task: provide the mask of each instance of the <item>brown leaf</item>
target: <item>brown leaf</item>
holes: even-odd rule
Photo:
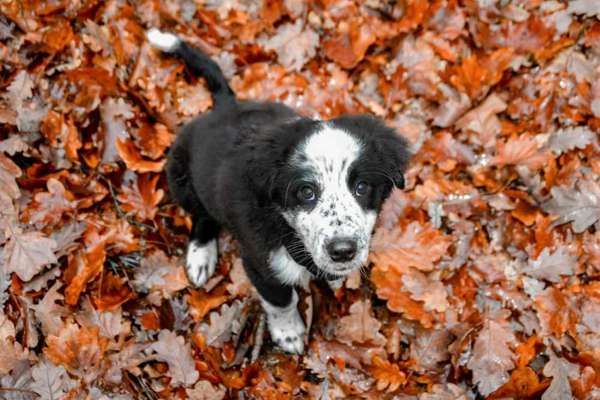
[[[103,371],[104,357],[108,344],[108,340],[99,336],[99,332],[98,328],[81,328],[72,323],[67,325],[56,335],[51,335],[47,337],[44,353],[53,364],[63,365],[68,372],[83,379],[89,383],[94,381]]]
[[[382,324],[371,315],[371,304],[369,300],[359,300],[350,306],[350,314],[340,319],[335,328],[335,334],[338,340],[349,345],[353,343],[369,344],[376,346],[382,346],[386,343],[386,339],[379,331]]]
[[[502,321],[487,320],[478,335],[473,348],[473,354],[466,366],[473,371],[473,379],[481,393],[486,396],[497,389],[509,380],[509,376],[507,372],[515,366],[513,361],[515,356],[509,345],[514,344],[516,340],[511,328],[506,322]]]
[[[122,191],[117,198],[122,204],[121,206],[124,211],[133,213],[140,221],[153,220],[158,210],[157,206],[164,196],[164,190],[155,188],[161,175],[150,176],[152,174],[140,174],[136,176],[136,181],[127,186],[122,186]]]
[[[62,318],[68,314],[68,310],[63,306],[56,303],[61,301],[65,298],[57,291],[63,284],[57,281],[46,293],[41,301],[31,307],[34,310],[36,319],[41,322],[42,331],[45,336],[54,335],[58,335],[60,331],[65,325]]]
[[[440,366],[439,364],[449,359],[448,347],[451,342],[451,335],[447,330],[441,329],[426,329],[418,328],[415,340],[411,343],[410,350],[410,357],[416,361],[419,370],[432,371],[437,370]]]
[[[370,368],[370,372],[377,381],[377,390],[385,390],[388,392],[393,392],[406,383],[407,378],[405,373],[400,370],[399,366],[377,356],[376,355]]]
[[[191,355],[191,348],[189,344],[186,344],[184,338],[170,331],[165,330],[161,330],[158,337],[158,340],[151,345],[150,349],[156,353],[155,358],[168,364],[169,368],[168,374],[172,380],[172,384],[186,386],[190,386],[198,380],[199,374],[196,370],[194,361]]]
[[[436,230],[429,224],[422,225],[417,222],[414,222],[403,229],[398,226],[392,230],[378,229],[372,238],[370,260],[381,269],[385,271],[391,268],[395,268],[399,271],[406,271],[408,267],[414,267],[422,271],[430,271],[434,269],[434,264],[445,254],[450,244],[449,239]]]
[[[106,255],[104,243],[101,243],[86,252],[82,251],[78,252],[69,258],[69,268],[74,268],[75,275],[65,290],[65,302],[70,305],[77,305],[80,296],[87,284],[101,274],[105,261]]]
[[[56,242],[46,237],[40,232],[31,232],[23,233],[19,231],[13,231],[11,236],[4,249],[8,258],[6,266],[6,272],[14,272],[24,281],[29,281],[47,265],[58,262],[54,253],[56,246]]]
[[[118,153],[129,169],[140,173],[151,172],[161,172],[166,161],[165,160],[157,161],[151,161],[142,158],[133,142],[130,140],[123,141],[116,139],[116,148]]]
[[[45,192],[40,192],[34,195],[34,201],[26,211],[26,215],[31,223],[49,225],[56,225],[62,218],[63,214],[72,211],[76,206],[76,202],[72,193],[65,189],[64,185],[58,180],[54,178],[49,178],[46,184],[49,191]]]
[[[20,168],[10,159],[4,155],[5,154],[0,153],[0,185],[5,193],[12,199],[20,198],[20,190],[16,183],[15,178],[20,177],[22,172]]]

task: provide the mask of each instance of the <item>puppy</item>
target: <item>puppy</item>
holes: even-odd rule
[[[183,127],[169,153],[166,170],[171,196],[192,216],[193,225],[186,256],[186,268],[189,279],[197,287],[202,287],[214,272],[218,257],[217,239],[220,228],[225,226],[239,242],[245,271],[261,297],[271,337],[283,350],[293,353],[303,353],[305,327],[297,309],[298,296],[293,286],[305,286],[310,278],[324,279],[336,288],[350,272],[367,265],[370,240],[378,212],[394,186],[403,187],[403,174],[409,160],[408,142],[379,120],[367,115],[342,116],[328,121],[309,119],[280,103],[243,101],[237,100],[216,62],[174,35],[153,29],[146,33],[150,44],[183,60],[190,71],[204,78],[213,98],[213,111],[201,115]]]

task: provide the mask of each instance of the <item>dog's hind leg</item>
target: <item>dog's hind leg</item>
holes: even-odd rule
[[[166,170],[171,195],[179,205],[192,215],[192,229],[186,255],[186,272],[189,280],[195,287],[202,287],[215,271],[218,258],[217,240],[220,226],[209,214],[198,197],[193,187],[188,173],[187,150],[184,145],[176,145],[171,150]]]

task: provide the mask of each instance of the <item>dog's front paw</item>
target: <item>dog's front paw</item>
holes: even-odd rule
[[[217,243],[215,239],[214,239],[204,244],[200,244],[195,241],[189,242],[186,258],[186,271],[188,278],[193,285],[197,287],[202,287],[213,274],[214,274],[218,258]]]
[[[269,314],[267,317],[269,330],[272,340],[283,350],[289,353],[302,354],[304,351],[304,342],[305,326],[297,310],[296,311],[279,315]]]

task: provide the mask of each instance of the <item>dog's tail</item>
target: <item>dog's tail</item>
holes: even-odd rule
[[[215,107],[233,103],[235,102],[235,95],[217,63],[197,49],[191,46],[177,36],[171,33],[164,33],[154,27],[146,32],[147,39],[151,45],[167,53],[173,54],[181,58],[189,69],[195,74],[205,78],[208,88],[212,95]]]

